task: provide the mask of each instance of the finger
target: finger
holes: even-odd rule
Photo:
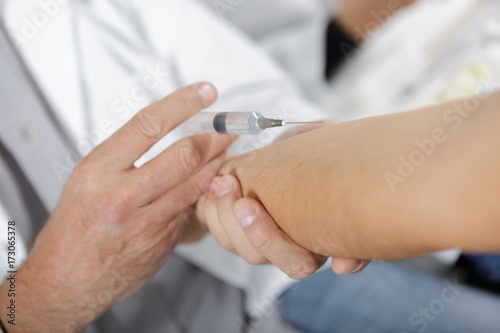
[[[158,198],[142,208],[150,214],[171,218],[190,206],[194,206],[195,204],[202,195],[208,191],[211,181],[218,171],[224,162],[225,158],[223,154],[210,162],[200,171],[194,176],[183,183],[178,185]]]
[[[198,135],[181,140],[167,149],[154,159],[141,167],[132,171],[129,177],[131,186],[137,188],[138,193],[143,193],[141,198],[146,203],[155,199],[175,186],[184,182],[198,172],[210,161],[215,157],[221,155],[236,138],[235,136],[219,135]]]
[[[109,170],[126,170],[157,142],[173,129],[196,113],[212,104],[217,99],[217,93],[214,86],[206,82],[202,82],[181,88],[172,94],[142,110],[106,141],[94,150],[89,157],[95,159]]]
[[[234,205],[236,201],[242,197],[241,189],[238,180],[233,176],[227,175],[213,180],[211,187],[217,197],[217,205],[218,221],[233,245],[237,253],[248,263],[254,265],[260,265],[269,264],[268,260],[252,246],[246,237],[234,212]]]
[[[223,228],[219,220],[217,206],[217,189],[212,180],[209,190],[206,195],[201,198],[197,205],[197,216],[205,222],[210,231],[214,238],[220,246],[224,249],[233,253],[238,254],[231,240]],[[230,153],[226,153],[226,156],[230,155]]]
[[[338,275],[353,274],[358,273],[365,269],[369,264],[371,260],[363,260],[343,258],[332,258],[332,271]]]
[[[293,241],[277,224],[261,204],[253,199],[245,198],[237,201],[235,205],[235,213],[247,238],[254,248],[258,251],[290,277],[293,279],[303,279],[311,275],[325,263],[326,258],[315,254],[303,248]]]
[[[206,224],[214,238],[220,246],[224,249],[233,253],[237,254],[236,250],[232,242],[223,228],[219,221],[217,207],[217,198],[213,195],[208,194],[205,200],[205,204],[203,208],[203,212]]]

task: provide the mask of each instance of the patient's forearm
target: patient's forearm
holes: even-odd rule
[[[240,158],[227,165],[223,171],[236,174],[240,180],[245,195],[256,197],[260,200],[285,232],[301,245],[312,251],[325,255],[362,258],[396,259],[416,256],[448,248],[459,247],[470,250],[500,250],[498,239],[500,228],[500,155],[499,149],[500,97],[498,93],[477,104],[477,98],[417,111],[361,120],[330,126],[289,139]]]

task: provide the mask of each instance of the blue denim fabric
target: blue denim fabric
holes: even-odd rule
[[[307,332],[320,333],[422,333],[449,333],[469,332],[496,333],[500,332],[500,297],[458,284],[453,280],[423,274],[417,271],[392,263],[374,262],[363,272],[357,275],[337,276],[330,271],[321,272],[299,283],[285,292],[281,298],[283,315],[289,323]]]

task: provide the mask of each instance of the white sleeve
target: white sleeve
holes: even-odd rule
[[[169,58],[179,86],[199,81],[209,81],[215,84],[219,92],[219,101],[209,109],[229,111],[261,111],[265,116],[285,118],[287,120],[317,120],[327,116],[315,106],[306,100],[295,81],[278,66],[260,47],[231,25],[226,23],[199,2],[187,0],[143,0],[137,1],[147,37],[161,55]],[[266,140],[258,139],[270,143],[281,131],[272,131]]]

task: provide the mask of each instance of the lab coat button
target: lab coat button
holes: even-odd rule
[[[26,141],[32,141],[35,137],[37,133],[37,127],[33,124],[26,124],[22,130],[22,138]]]

